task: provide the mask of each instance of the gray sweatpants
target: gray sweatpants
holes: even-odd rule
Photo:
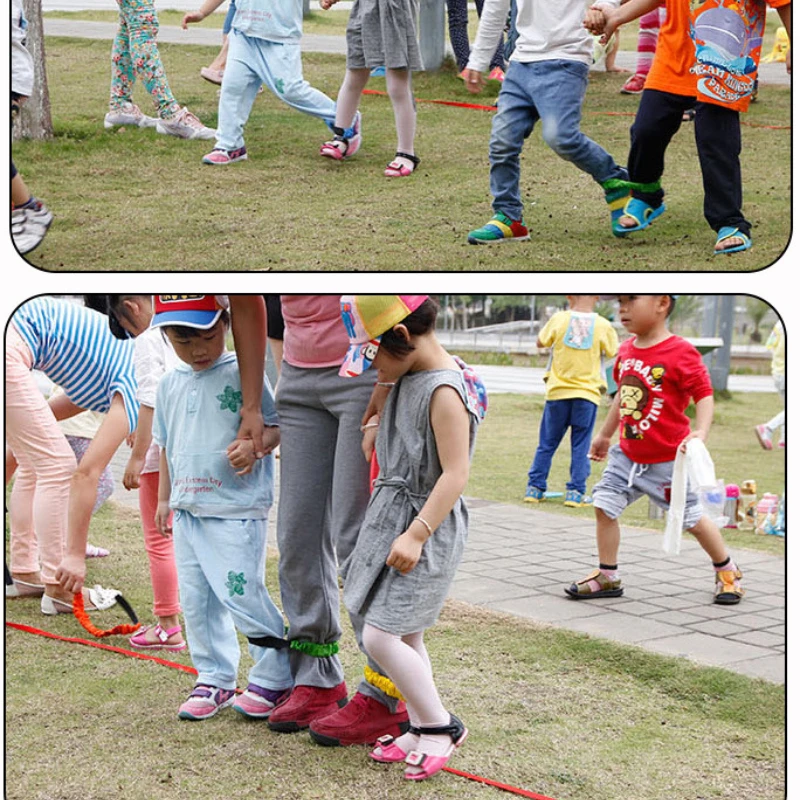
[[[338,567],[355,547],[369,497],[369,466],[362,453],[360,424],[374,386],[375,374],[368,372],[356,378],[341,378],[337,368],[298,368],[283,362],[275,400],[281,426],[280,487],[277,524],[280,587],[283,608],[289,622],[288,639],[325,644],[340,640]],[[318,658],[291,650],[291,666],[295,684],[331,688],[345,680],[339,656]],[[358,690],[382,702],[394,712],[398,702],[363,680]],[[363,619],[351,614],[351,621],[361,652]],[[378,664],[369,659],[370,668],[385,675]]]

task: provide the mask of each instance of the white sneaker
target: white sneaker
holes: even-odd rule
[[[29,208],[19,208],[12,211],[11,218],[12,238],[15,246],[21,255],[30,252],[39,245],[44,238],[53,219],[53,214],[41,202],[37,201],[38,206]]]
[[[156,131],[161,134],[170,135],[185,139],[216,139],[216,131],[204,125],[197,117],[185,107],[170,119],[158,119],[156,127]]]
[[[157,123],[157,119],[146,115],[141,111],[137,105],[129,102],[124,104],[121,108],[108,112],[104,118],[104,128],[109,129],[119,126],[129,125],[141,127],[155,127]]]

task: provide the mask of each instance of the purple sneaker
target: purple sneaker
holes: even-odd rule
[[[243,147],[228,151],[220,148],[216,148],[202,158],[202,162],[206,164],[217,165],[226,165],[245,160],[248,158],[246,147],[242,146]]]
[[[233,705],[234,710],[248,718],[257,719],[264,719],[268,718],[276,706],[288,698],[291,693],[291,689],[275,691],[263,688],[251,682],[245,691],[237,697]]]
[[[212,717],[221,709],[233,704],[236,690],[227,690],[207,685],[197,684],[186,701],[181,705],[178,715],[179,719],[200,720]]]

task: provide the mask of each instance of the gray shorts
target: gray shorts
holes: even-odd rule
[[[592,490],[593,506],[600,509],[611,519],[617,519],[628,506],[645,494],[664,510],[668,510],[674,462],[663,462],[651,464],[639,464],[628,458],[622,451],[619,445],[614,445],[609,450],[608,463],[599,481]],[[687,529],[693,528],[704,514],[698,495],[687,486],[686,504],[682,528]]]

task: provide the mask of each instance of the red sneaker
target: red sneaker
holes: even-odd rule
[[[382,703],[357,691],[349,703],[328,716],[316,718],[309,727],[310,736],[318,743],[327,746],[343,746],[367,744],[374,744],[378,738],[387,734],[397,738],[409,729],[409,719],[405,704],[399,701],[397,713],[393,713]]]
[[[276,707],[268,719],[268,725],[270,729],[279,732],[294,732],[307,728],[312,720],[331,714],[347,703],[347,685],[343,682],[335,687],[329,689],[304,685],[295,686],[287,701]]]

